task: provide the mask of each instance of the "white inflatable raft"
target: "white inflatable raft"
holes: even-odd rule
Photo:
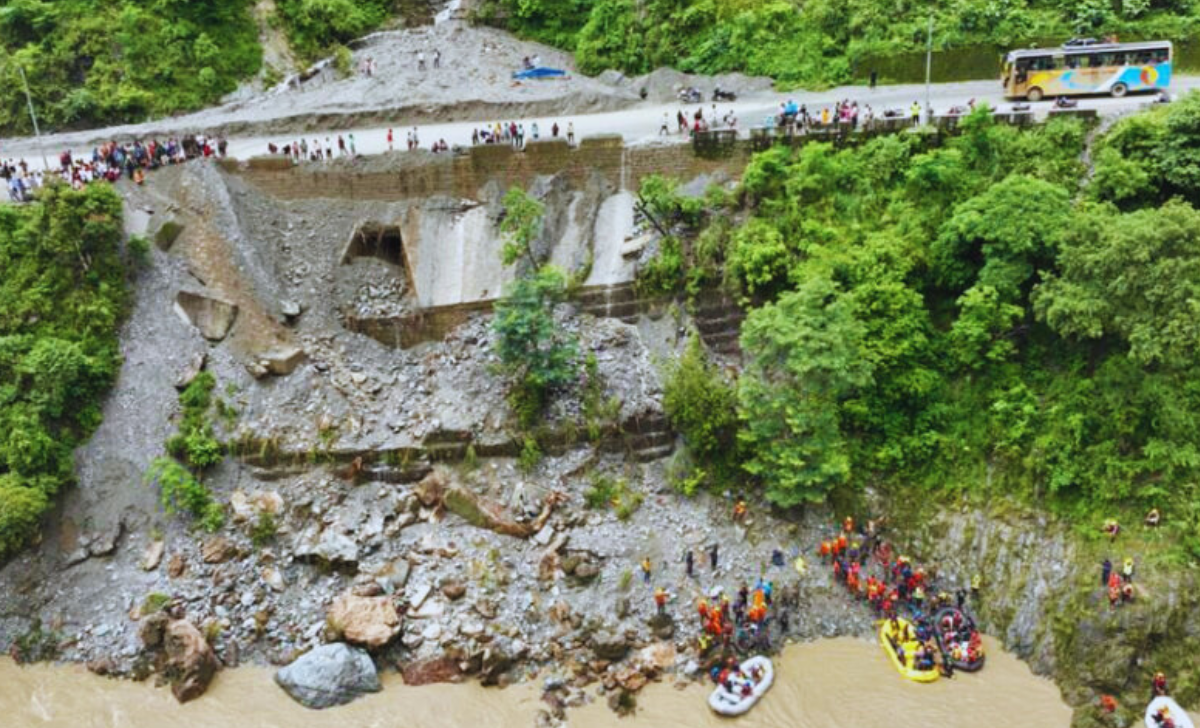
[[[740,668],[743,675],[749,676],[757,669],[762,669],[762,676],[752,687],[751,692],[747,695],[743,695],[739,692],[728,692],[722,684],[712,692],[708,701],[711,709],[720,715],[731,716],[742,715],[751,709],[773,684],[773,665],[766,656],[754,656],[742,662]],[[735,691],[740,690],[739,680],[734,680]]]
[[[1194,725],[1187,713],[1172,698],[1165,696],[1160,696],[1155,698],[1149,703],[1145,715],[1145,725],[1149,728],[1162,728],[1163,724],[1155,720],[1155,716],[1161,710],[1165,709],[1166,713],[1173,722],[1175,728],[1194,728]]]

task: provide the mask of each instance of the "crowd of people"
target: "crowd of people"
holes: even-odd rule
[[[58,155],[58,166],[43,170],[32,166],[25,159],[0,161],[0,176],[4,179],[10,202],[26,202],[32,199],[36,191],[52,180],[58,179],[77,190],[96,181],[115,182],[123,176],[138,184],[143,183],[147,172],[169,165],[179,164],[198,157],[224,157],[228,151],[225,138],[213,138],[201,134],[169,139],[165,142],[157,140],[124,142],[110,141],[93,148],[90,153],[76,154],[69,148]]]
[[[953,596],[936,586],[936,571],[915,564],[904,554],[894,555],[892,545],[881,537],[882,522],[870,521],[856,528],[853,518],[847,516],[836,535],[822,541],[817,549],[819,558],[830,565],[835,579],[857,600],[865,601],[877,617],[891,621],[891,634],[898,636],[894,645],[899,655],[903,644],[916,643],[914,663],[918,668],[933,669],[940,654],[940,666],[946,674],[952,672],[954,663],[975,663],[984,655],[981,637],[964,611],[967,593],[962,587]],[[933,624],[930,616],[945,608],[949,612],[938,624]],[[977,575],[972,579],[971,593],[977,596],[982,579]],[[911,621],[901,622],[901,616]]]
[[[492,144],[507,144],[519,149],[525,148],[527,132],[523,122],[515,122],[511,121],[503,123],[498,122],[478,128],[472,130],[471,142],[473,146]],[[564,136],[570,146],[575,144],[575,134],[573,121],[568,121],[564,130],[557,121],[553,121],[549,129],[549,138],[553,140]],[[528,140],[533,141],[538,141],[543,138],[537,121],[532,121],[528,131]]]

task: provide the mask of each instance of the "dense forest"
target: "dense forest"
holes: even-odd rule
[[[704,200],[680,196],[669,181],[651,177],[641,189],[648,208],[678,231],[640,276],[647,291],[681,294],[723,286],[750,309],[740,335],[746,366],[737,381],[726,380],[695,345],[669,371],[664,406],[688,442],[693,462],[677,475],[681,489],[741,487],[747,473],[763,485],[767,499],[783,507],[819,501],[870,485],[904,484],[935,498],[1002,493],[1050,506],[1081,524],[1162,508],[1178,543],[1200,558],[1200,210],[1200,94],[1172,106],[1125,118],[1088,146],[1082,122],[1061,119],[1025,132],[996,122],[985,107],[964,119],[957,137],[900,133],[840,149],[826,143],[776,147],[755,155],[736,191],[711,190]]]
[[[1005,46],[1082,35],[1117,34],[1123,38],[1156,37],[1179,40],[1200,32],[1197,3],[1191,0],[960,0],[933,4],[888,0],[486,0],[477,14],[483,20],[500,23],[520,34],[575,51],[580,68],[590,74],[613,68],[640,74],[664,65],[699,74],[738,71],[771,77],[785,85],[830,85],[850,80],[853,63],[868,56],[883,56],[925,47],[931,7],[935,25],[935,46],[944,48],[983,43]]]
[[[24,68],[44,129],[137,121],[211,105],[261,69],[263,54],[250,0],[0,0],[0,130],[28,133],[32,132],[18,67]],[[301,60],[311,60],[336,46],[371,31],[390,16],[394,3],[389,0],[281,0],[263,22],[282,29]],[[269,69],[268,76],[277,78],[285,69]]]
[[[114,188],[97,184],[76,192],[61,184],[43,190],[36,201],[24,206],[0,205],[0,373],[0,560],[21,547],[36,533],[42,514],[53,505],[53,496],[74,478],[73,450],[101,423],[100,400],[115,379],[121,362],[117,329],[127,307],[126,272],[131,261],[121,259],[122,202]],[[149,252],[144,240],[134,239],[128,250],[139,261]]]

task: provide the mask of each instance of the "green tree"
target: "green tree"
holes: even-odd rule
[[[845,398],[872,382],[872,368],[862,355],[864,329],[853,313],[853,304],[828,279],[814,278],[775,302],[752,311],[744,323],[741,342],[748,361],[738,387],[739,416],[743,424],[739,437],[746,450],[745,469],[765,482],[767,499],[782,507],[822,502],[833,487],[845,482],[850,472],[850,458],[841,427],[840,405]]]
[[[540,238],[545,206],[519,187],[513,187],[506,193],[503,202],[505,212],[500,227],[504,240],[502,251],[502,263],[507,266],[513,265],[523,259],[531,269],[536,269],[539,264],[533,245]]]
[[[120,254],[122,200],[109,186],[94,185],[78,192],[58,184],[43,189],[31,205],[0,207],[0,329],[0,560],[12,554],[34,535],[43,512],[52,505],[52,496],[73,478],[72,452],[100,422],[99,400],[111,385],[120,363],[116,329],[127,305],[125,274]]]
[[[1188,204],[1174,199],[1158,209],[1148,209],[1122,215],[1103,208],[1093,209],[1074,226],[1064,241],[1060,258],[1061,274],[1048,278],[1038,289],[1034,300],[1037,315],[1063,336],[1081,339],[1097,339],[1113,335],[1127,346],[1130,357],[1145,365],[1163,365],[1178,369],[1193,366],[1200,355],[1200,213]]]
[[[554,317],[554,306],[566,298],[567,280],[563,271],[548,265],[540,267],[532,245],[540,234],[544,207],[519,188],[513,187],[505,196],[505,216],[500,229],[506,238],[501,252],[504,265],[526,262],[527,270],[510,285],[503,298],[496,302],[493,329],[496,334],[494,345],[501,369],[510,379],[509,400],[522,427],[530,429],[544,411],[555,391],[576,380],[578,375],[578,346],[576,338],[564,330]]]
[[[735,388],[708,358],[699,337],[693,334],[681,356],[669,364],[665,375],[663,393],[663,407],[674,428],[681,433],[691,453],[714,483],[724,483],[733,477],[738,460],[737,451],[737,396]]]

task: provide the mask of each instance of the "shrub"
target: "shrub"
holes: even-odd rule
[[[222,506],[214,500],[208,488],[200,481],[182,464],[170,458],[161,457],[154,460],[146,475],[146,480],[157,484],[160,490],[160,502],[167,514],[188,513],[200,528],[209,532],[215,532],[224,525],[224,511]]]

